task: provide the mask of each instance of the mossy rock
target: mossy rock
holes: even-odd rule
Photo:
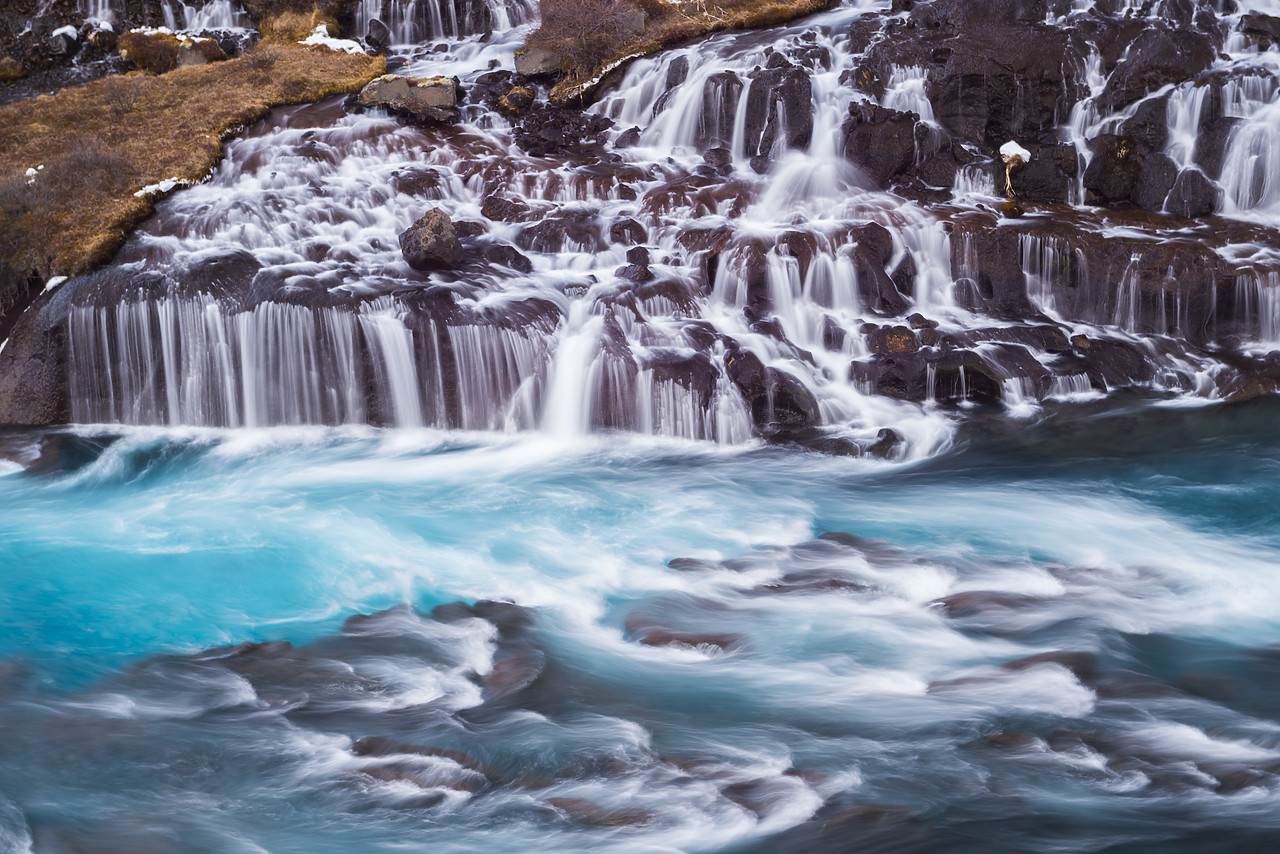
[[[12,57],[6,56],[0,59],[0,81],[8,81],[20,79],[27,75],[27,70],[20,61]]]
[[[155,74],[161,74],[177,68],[179,51],[182,41],[176,36],[168,32],[133,30],[125,33],[118,38],[118,52],[122,59],[145,71]]]
[[[177,60],[177,66],[182,67],[193,65],[202,65],[227,59],[227,55],[218,42],[212,39],[204,38],[186,39],[180,44]]]

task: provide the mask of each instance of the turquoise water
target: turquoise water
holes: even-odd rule
[[[358,429],[11,432],[0,437],[0,452],[34,466],[0,464],[0,731],[0,850],[81,851],[1130,851],[1268,850],[1280,836],[1280,567],[1278,403],[1181,409],[1138,402],[1029,422],[975,420],[933,459],[899,466],[764,447],[730,449],[608,435],[567,443],[538,437]]]

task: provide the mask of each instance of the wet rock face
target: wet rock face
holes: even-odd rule
[[[434,208],[399,235],[400,247],[406,262],[414,269],[428,271],[456,266],[463,259],[463,250],[450,218],[442,209]]]
[[[856,103],[850,106],[850,114],[844,125],[846,157],[882,187],[887,186],[892,179],[904,173],[913,163],[915,152],[915,128],[919,116],[865,103]]]
[[[812,86],[808,72],[793,64],[780,54],[774,53],[767,68],[754,74],[748,89],[746,112],[746,138],[753,141],[748,155],[753,158],[763,158],[766,164],[775,144],[780,143],[789,148],[803,148],[808,146],[813,132]]]
[[[365,107],[381,107],[414,123],[427,124],[451,123],[459,119],[457,85],[456,79],[437,76],[423,79],[390,74],[378,78],[367,85],[358,96],[359,103]]]
[[[1200,170],[1189,168],[1180,172],[1166,200],[1166,206],[1168,211],[1177,215],[1192,218],[1204,216],[1214,213],[1221,203],[1221,191],[1217,184],[1206,177]]]
[[[1130,45],[1126,55],[1113,72],[1101,97],[1104,104],[1111,109],[1119,108],[1165,85],[1189,79],[1210,66],[1216,57],[1221,44],[1221,36],[1216,32],[1204,32],[1172,27],[1162,22],[1150,26],[1137,36]]]
[[[1084,187],[1101,204],[1127,203],[1148,211],[1159,211],[1178,174],[1176,164],[1165,154],[1153,151],[1137,142],[1134,138],[1111,135],[1101,135],[1093,141],[1094,155],[1084,176]]]
[[[724,361],[727,375],[738,389],[749,406],[753,421],[762,434],[771,437],[784,437],[816,427],[821,422],[817,402],[810,391],[793,376],[762,364],[756,355],[748,351],[737,350],[726,354]]]

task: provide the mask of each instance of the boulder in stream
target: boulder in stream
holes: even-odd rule
[[[414,123],[427,124],[451,123],[459,119],[457,87],[457,80],[440,76],[417,78],[388,74],[377,78],[366,85],[359,95],[359,103],[365,107],[381,107]]]
[[[416,270],[427,271],[454,267],[463,259],[463,250],[454,229],[453,224],[447,213],[438,208],[433,208],[411,226],[399,235],[399,242],[405,261]]]

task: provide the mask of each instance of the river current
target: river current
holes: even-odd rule
[[[0,563],[6,567],[0,673],[0,849],[46,851],[623,851],[1253,851],[1280,837],[1275,805],[1280,778],[1277,474],[1276,403],[1268,401],[1230,408],[1113,404],[1086,417],[1060,412],[1030,426],[997,421],[963,430],[950,448],[926,462],[890,465],[780,449],[610,436],[569,443],[538,436],[316,428],[228,431],[135,428],[4,435],[9,455],[45,453],[33,468],[0,476]]]

